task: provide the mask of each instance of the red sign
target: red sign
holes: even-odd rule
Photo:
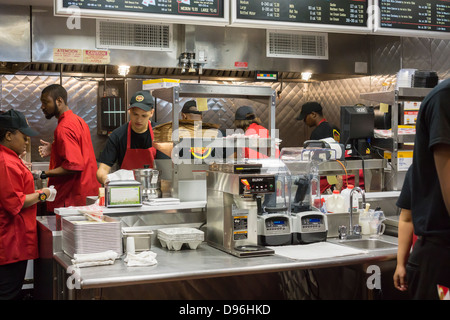
[[[237,68],[248,68],[248,62],[236,62],[235,61],[234,66]]]

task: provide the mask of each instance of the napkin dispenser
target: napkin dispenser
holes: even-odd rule
[[[138,207],[142,206],[142,186],[140,182],[133,180],[121,180],[117,181],[111,181],[105,184],[105,207]]]

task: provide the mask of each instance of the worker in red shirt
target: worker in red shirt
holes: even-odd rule
[[[261,121],[256,115],[252,107],[248,106],[242,106],[237,109],[235,114],[235,118],[234,125],[238,128],[244,130],[245,136],[251,136],[255,135],[261,138],[269,138],[269,132],[266,128],[261,125]],[[244,158],[251,159],[257,159],[268,158],[268,154],[261,153],[252,148],[247,148],[247,146],[244,150]],[[280,153],[278,148],[276,147],[275,153],[275,157],[279,158]],[[268,152],[270,149],[270,145],[266,146]]]
[[[74,206],[82,206],[86,205],[86,196],[97,196],[100,186],[96,178],[97,164],[93,147],[89,128],[85,121],[70,110],[67,104],[67,92],[61,85],[54,84],[45,88],[41,94],[42,111],[47,119],[54,117],[58,119],[58,124],[54,132],[54,140],[52,144],[41,140],[42,145],[39,148],[40,155],[43,157],[50,155],[50,161],[49,170],[43,171],[40,175],[41,179],[49,178],[48,185],[54,185],[58,192],[55,201],[51,204],[47,202],[47,211],[53,212],[55,208]]]
[[[25,150],[28,143],[28,136],[34,136],[38,134],[28,126],[25,116],[19,112],[12,109],[0,115],[0,176],[2,180],[0,191],[0,300],[19,299],[28,261],[38,258],[38,251],[36,219],[36,203],[43,201],[57,193],[47,188],[35,192],[34,177],[25,164],[19,157]]]

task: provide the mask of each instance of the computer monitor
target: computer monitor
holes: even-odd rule
[[[346,150],[352,150],[348,152],[351,157],[360,158],[371,158],[370,140],[374,135],[374,123],[375,119],[374,114],[374,106],[341,106],[340,117],[341,122],[340,131],[341,129],[340,138],[340,143],[343,144]]]

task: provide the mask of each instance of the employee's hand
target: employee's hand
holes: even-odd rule
[[[406,274],[406,270],[405,267],[398,265],[397,265],[393,278],[394,283],[394,287],[400,291],[406,291],[408,287],[407,282]]]
[[[26,161],[25,158],[25,157],[27,153],[25,150],[20,156],[19,154],[19,157],[27,168],[30,170],[31,170],[32,166],[32,164],[31,163]]]
[[[41,146],[38,147],[38,149],[39,153],[42,158],[50,156],[52,147],[51,143],[47,142],[43,140],[40,140]]]
[[[43,188],[43,192],[45,192],[47,196],[47,201],[51,202],[54,201],[57,193],[57,191],[54,187],[53,185],[48,188]]]
[[[39,180],[43,171],[39,170],[32,170],[31,172],[33,176],[34,180]]]

